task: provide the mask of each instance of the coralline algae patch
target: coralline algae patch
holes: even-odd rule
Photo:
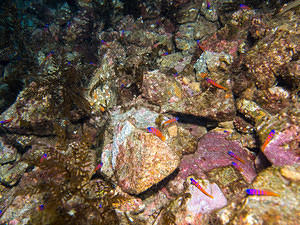
[[[179,175],[183,178],[194,173],[201,175],[205,172],[213,169],[219,167],[223,167],[227,166],[232,165],[232,161],[240,164],[238,165],[244,170],[241,173],[245,180],[250,183],[255,178],[256,174],[253,161],[250,153],[240,145],[240,143],[236,141],[226,140],[227,135],[218,132],[211,132],[201,137],[198,143],[198,147],[196,152],[192,155],[185,155],[181,161],[180,167],[181,169]],[[228,155],[228,150],[233,152],[245,161],[245,164],[239,162],[232,157]]]
[[[191,184],[188,189],[188,191],[191,195],[191,198],[188,199],[186,203],[186,209],[189,214],[193,214],[194,216],[198,214],[204,214],[209,213],[214,210],[219,209],[227,205],[227,200],[226,198],[216,183],[210,183],[206,182],[204,182],[208,185],[203,186],[201,185],[203,189],[205,189],[209,194],[213,196],[213,198],[211,198],[202,192],[195,186]]]

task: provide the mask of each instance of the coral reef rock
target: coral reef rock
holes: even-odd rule
[[[222,133],[218,132],[210,132],[201,137],[198,143],[198,148],[195,154],[189,155],[185,155],[182,160],[180,166],[181,171],[179,172],[179,176],[183,178],[192,174],[196,174],[197,176],[202,177],[204,173],[209,171],[215,168],[229,166],[233,162],[238,163],[243,170],[241,174],[246,181],[250,183],[255,177],[256,173],[254,167],[254,163],[252,159],[251,154],[237,141],[226,140],[227,134]],[[245,161],[245,164],[240,163],[232,157],[228,155],[228,151],[232,151],[232,152]]]
[[[299,196],[299,182],[290,182],[291,180],[286,178],[283,174],[287,174],[282,172],[283,168],[277,167],[272,167],[265,170],[259,174],[253,183],[253,188],[257,189],[268,190],[272,191],[280,195],[279,197],[269,196],[250,196],[246,197],[244,203],[238,211],[238,212],[230,224],[242,225],[251,224],[279,224],[294,225],[298,224],[299,220],[299,206],[300,201]],[[299,166],[292,167],[299,171]]]

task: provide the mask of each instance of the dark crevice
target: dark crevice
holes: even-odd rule
[[[180,169],[178,168],[174,170],[173,173],[172,173],[161,181],[151,187],[145,191],[137,195],[132,195],[143,200],[148,198],[156,193],[160,190],[167,185],[167,183],[175,178],[178,174]]]
[[[133,0],[125,0],[123,1],[124,3],[124,14],[127,15],[127,14],[131,15],[136,19],[140,17],[141,16],[141,12],[139,6],[139,1]]]
[[[170,114],[174,116],[179,118],[178,121],[179,123],[188,124],[192,124],[200,126],[205,126],[209,130],[216,128],[218,125],[218,121],[217,121],[213,119],[207,118],[208,117],[197,116],[190,114],[179,113],[171,112]]]

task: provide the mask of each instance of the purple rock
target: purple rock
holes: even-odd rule
[[[215,168],[229,166],[232,162],[236,162],[243,170],[241,173],[247,182],[251,183],[256,176],[256,172],[254,168],[254,163],[251,159],[251,154],[244,148],[241,145],[238,141],[226,140],[227,135],[229,134],[225,133],[210,132],[205,135],[200,139],[198,143],[198,147],[196,153],[189,155],[184,156],[181,162],[180,167],[180,171],[179,176],[184,179],[191,174],[195,175],[199,177],[205,177],[203,173],[211,170]],[[228,151],[232,151],[236,155],[245,161],[245,165],[227,154]]]
[[[200,214],[204,214],[209,213],[214,210],[217,209],[221,208],[227,205],[227,200],[218,186],[214,183],[210,184],[205,187],[206,191],[210,193],[214,198],[211,198],[207,196],[203,193],[196,187],[193,185],[190,186],[189,191],[191,193],[191,197],[187,202],[187,208],[186,208],[190,215],[191,214],[196,215],[200,213]]]
[[[266,156],[271,163],[277,166],[290,165],[297,163],[298,164],[300,163],[299,156],[299,154],[297,157],[297,147],[299,150],[300,137],[299,139],[300,128],[299,126],[293,125],[292,125],[280,132],[276,132],[279,134],[274,136],[274,137],[265,148],[263,152],[265,156]]]

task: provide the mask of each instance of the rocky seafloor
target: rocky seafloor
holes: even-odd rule
[[[160,0],[147,1],[131,0],[73,0],[63,1],[39,0],[27,1],[13,0],[0,3],[0,166],[0,224],[57,225],[63,224],[108,225],[293,225],[300,224],[300,58],[300,1],[176,0],[172,1]],[[249,192],[254,188],[254,196]]]

